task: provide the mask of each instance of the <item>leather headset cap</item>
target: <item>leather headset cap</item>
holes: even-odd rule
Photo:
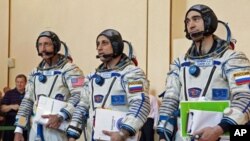
[[[59,38],[54,32],[50,31],[44,31],[42,32],[41,32],[37,39],[36,44],[37,50],[38,52],[38,42],[41,37],[47,37],[51,39],[54,47],[54,54],[58,53],[60,50],[61,46],[61,42]]]
[[[191,11],[196,11],[200,13],[202,17],[202,18],[204,21],[204,30],[205,30],[203,34],[205,36],[207,36],[213,34],[217,28],[218,24],[218,20],[215,14],[212,9],[205,5],[199,4],[192,6],[186,13],[185,19],[186,18],[188,13]],[[188,39],[192,39],[191,38],[187,30],[187,26],[185,21],[185,28],[186,36]]]
[[[114,53],[113,57],[116,57],[122,54],[123,53],[124,45],[123,40],[121,34],[117,31],[113,29],[107,29],[103,31],[97,36],[96,42],[98,38],[102,35],[106,37],[110,40],[113,50],[113,55]]]

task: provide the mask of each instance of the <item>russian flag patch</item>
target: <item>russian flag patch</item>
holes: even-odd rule
[[[250,72],[246,71],[248,72],[239,72],[234,74],[235,81],[237,85],[240,85],[250,83]]]
[[[141,92],[143,91],[143,83],[140,81],[132,81],[134,82],[129,82],[128,84],[128,88],[130,93]]]

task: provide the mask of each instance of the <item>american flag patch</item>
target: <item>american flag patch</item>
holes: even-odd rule
[[[236,84],[238,85],[247,84],[245,83],[250,83],[250,72],[238,72],[240,73],[235,73],[234,75]]]
[[[128,88],[130,93],[141,92],[143,91],[143,83],[140,81],[135,81],[133,82],[129,82],[128,84]]]
[[[72,87],[76,87],[83,86],[84,81],[84,77],[80,76],[82,77],[71,78],[71,81]]]

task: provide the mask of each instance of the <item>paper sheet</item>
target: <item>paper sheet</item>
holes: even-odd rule
[[[110,141],[110,137],[102,133],[103,130],[112,131],[119,131],[119,125],[121,124],[122,118],[126,116],[126,114],[125,112],[115,111],[104,109],[96,109],[95,127],[94,128],[94,139],[98,140],[109,141]],[[126,141],[137,141],[138,135],[137,133],[135,136],[127,139]]]
[[[223,116],[223,113],[221,112],[206,111],[190,109],[189,111],[188,122],[187,133],[192,135],[194,131],[196,131],[206,127],[212,127],[217,125],[221,120]]]
[[[38,105],[36,110],[36,114],[34,118],[35,123],[36,122],[44,125],[45,124],[49,121],[48,120],[47,118],[43,118],[41,117],[42,115],[53,114],[57,114],[59,113],[61,109],[65,107],[67,103],[65,102],[54,99],[48,97],[42,96],[39,97]],[[63,121],[59,128],[59,129],[65,131],[67,128],[69,124],[67,121]]]

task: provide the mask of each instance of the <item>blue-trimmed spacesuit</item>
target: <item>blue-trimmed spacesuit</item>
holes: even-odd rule
[[[91,141],[94,133],[93,131],[95,116],[95,108],[105,108],[110,109],[116,111],[122,111],[127,113],[125,118],[123,118],[120,128],[128,131],[129,135],[131,136],[135,135],[138,130],[142,127],[146,120],[150,110],[150,107],[148,93],[149,83],[142,69],[136,66],[130,57],[122,53],[123,49],[123,41],[120,35],[117,31],[111,29],[107,29],[99,35],[105,35],[110,41],[112,45],[113,51],[112,57],[122,56],[120,60],[113,69],[107,69],[104,64],[105,63],[101,64],[95,72],[88,75],[85,79],[84,87],[84,91],[80,102],[77,106],[75,110],[69,127],[67,131],[68,136],[76,139],[79,138],[84,127],[87,126],[87,140]]]
[[[122,111],[127,112],[127,116],[123,119],[121,127],[129,131],[130,135],[134,135],[142,126],[146,120],[150,109],[148,93],[148,82],[143,71],[139,68],[133,65],[130,59],[129,59],[124,54],[122,61],[118,65],[116,69],[110,70],[106,70],[100,66],[95,73],[88,75],[85,80],[84,86],[84,90],[83,95],[80,102],[77,106],[72,118],[71,124],[71,128],[68,129],[68,132],[74,132],[78,138],[83,128],[83,122],[87,120],[87,141],[92,139],[93,124],[95,113],[95,108],[107,108],[113,110]],[[102,78],[104,80],[98,80]]]
[[[166,91],[160,109],[160,118],[158,127],[158,131],[163,131],[163,130],[172,134],[173,130],[173,124],[168,124],[164,128],[166,120],[160,120],[163,119],[167,119],[164,117],[173,117],[174,110],[178,110],[180,101],[199,101],[206,100],[210,101],[217,100],[230,100],[231,104],[230,108],[224,110],[224,117],[222,121],[228,122],[234,125],[243,124],[247,123],[249,119],[249,109],[250,93],[249,84],[250,80],[249,76],[250,72],[250,63],[246,56],[241,52],[237,52],[232,50],[228,48],[227,42],[217,39],[217,44],[218,52],[215,51],[205,58],[193,58],[189,55],[193,54],[191,46],[189,54],[185,56],[177,58],[171,66],[171,70],[168,74],[166,86]],[[193,64],[196,64],[200,69],[200,73],[198,77],[190,75],[188,71]],[[247,80],[246,81],[239,79],[240,75]]]
[[[75,106],[79,102],[81,90],[84,82],[84,76],[82,72],[79,67],[72,63],[68,58],[68,56],[57,54],[59,56],[57,64],[53,66],[49,67],[45,67],[45,60],[42,61],[37,68],[33,69],[28,78],[28,82],[26,86],[26,93],[24,99],[23,99],[16,117],[16,122],[15,124],[17,127],[15,132],[19,132],[20,133],[23,128],[30,128],[28,125],[31,125],[30,133],[29,138],[30,141],[34,141],[38,136],[44,141],[53,141],[51,140],[60,141],[66,141],[67,139],[66,133],[55,129],[45,127],[45,125],[39,125],[39,129],[37,126],[38,124],[33,120],[36,113],[36,107],[38,103],[39,96],[44,96],[63,101],[67,102],[67,106],[61,109],[59,114],[66,120],[70,120]],[[41,33],[38,39],[43,36],[51,38],[55,48],[59,43],[61,44],[59,39],[56,34],[50,31],[46,31]],[[65,47],[66,50],[66,44]]]
[[[224,131],[228,131],[229,125],[244,125],[249,121],[250,115],[250,90],[249,86],[250,80],[250,62],[244,53],[232,50],[229,42],[221,39],[215,36],[213,36],[214,41],[211,50],[205,55],[201,56],[197,50],[197,48],[194,43],[192,45],[184,56],[179,57],[172,62],[170,71],[167,76],[165,93],[160,110],[160,115],[157,130],[161,137],[165,135],[165,139],[175,140],[180,141],[184,139],[180,137],[180,123],[175,121],[177,120],[179,115],[175,113],[180,108],[178,104],[182,101],[209,101],[226,100],[230,101],[230,107],[224,110],[223,118],[219,124]],[[217,29],[217,19],[211,9],[203,5],[194,5],[187,13],[192,10],[200,12],[203,17],[204,22],[207,33],[203,33],[205,36],[210,35]],[[187,33],[186,38],[191,39],[190,35]]]

